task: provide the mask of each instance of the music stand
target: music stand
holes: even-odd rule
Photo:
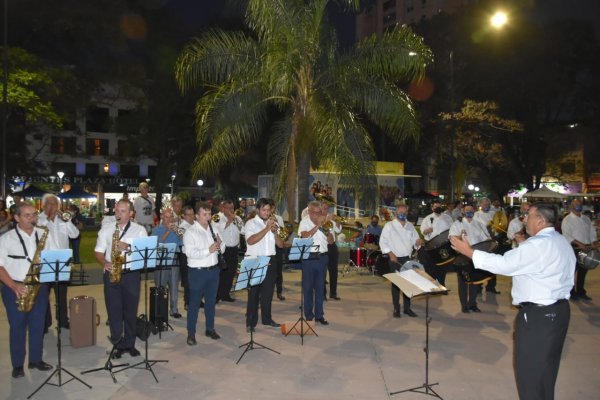
[[[313,247],[317,248],[317,245],[313,245],[313,238],[294,238],[293,241],[288,258],[290,262],[301,262],[310,259],[310,249]],[[314,328],[309,325],[304,316],[303,306],[304,298],[304,268],[301,268],[301,294],[299,311],[300,309],[300,317],[289,330],[285,334],[286,338],[295,329],[298,324],[300,324],[299,336],[301,337],[301,345],[303,345],[303,337],[311,331],[316,336],[318,336]],[[304,325],[308,326],[305,332]]]
[[[72,257],[72,249],[65,249],[63,250],[43,250],[40,257],[42,261],[40,265],[39,280],[40,284],[52,282],[56,284],[55,301],[57,325],[57,338],[58,364],[50,376],[32,393],[27,398],[31,398],[46,384],[54,386],[61,387],[74,379],[91,389],[92,387],[74,375],[66,369],[62,367],[61,354],[62,356],[61,330],[61,326],[59,322],[60,310],[60,305],[59,298],[61,287],[58,283],[70,280],[70,264]],[[62,371],[71,376],[71,379],[62,382]],[[58,384],[49,382],[55,374],[58,375]]]
[[[242,260],[239,274],[235,285],[234,290],[240,290],[245,288],[249,291],[251,287],[262,284],[266,276],[266,269],[269,265],[270,257],[261,256],[254,258],[247,258]],[[245,346],[245,349],[235,364],[238,364],[246,353],[251,350],[258,349],[264,349],[269,350],[277,354],[281,354],[279,352],[272,349],[259,343],[254,341],[253,336],[254,327],[250,327],[250,341],[238,346],[240,348]]]
[[[156,267],[157,257],[156,251],[158,246],[157,240],[157,236],[134,238],[131,245],[131,260],[126,263],[130,264],[128,269],[132,271],[142,270],[145,276],[144,283],[144,313],[148,316],[148,269]],[[157,383],[159,382],[152,368],[153,365],[160,362],[168,362],[168,360],[148,360],[148,339],[145,340],[144,353],[144,359],[140,362],[124,367],[114,372],[116,373],[133,368],[150,371]]]
[[[431,387],[439,384],[437,383],[429,383],[429,326],[431,322],[429,315],[429,298],[433,295],[438,295],[449,291],[445,287],[441,285],[424,271],[423,265],[415,261],[410,260],[403,264],[400,271],[383,275],[400,289],[403,293],[409,297],[425,297],[426,305],[425,319],[426,335],[425,346],[423,350],[425,354],[425,382],[419,386],[394,392],[389,392],[390,396],[406,392],[420,393],[438,398],[442,400],[444,399]]]

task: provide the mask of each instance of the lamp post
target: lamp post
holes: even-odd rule
[[[63,179],[64,175],[65,175],[63,171],[59,171],[58,170],[57,175],[59,178],[59,183],[60,193],[64,192],[63,191]]]
[[[174,191],[174,181],[176,177],[176,175],[174,172],[171,176],[171,198],[173,197]]]

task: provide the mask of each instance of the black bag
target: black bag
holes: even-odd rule
[[[168,327],[169,305],[168,289],[164,286],[150,287],[150,307],[149,318],[151,323],[160,331],[166,331]]]
[[[145,341],[147,340],[151,333],[156,334],[157,332],[156,327],[150,322],[148,320],[145,314],[138,315],[136,322],[136,335],[140,340]]]

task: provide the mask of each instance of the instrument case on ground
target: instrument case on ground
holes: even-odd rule
[[[73,348],[77,348],[95,345],[97,340],[97,327],[99,324],[99,316],[96,312],[96,302],[93,297],[85,296],[78,296],[71,299],[69,303],[70,325],[70,343]]]
[[[168,288],[163,286],[150,288],[150,313],[149,311],[150,322],[154,324],[160,331],[166,331],[168,327],[169,307]]]

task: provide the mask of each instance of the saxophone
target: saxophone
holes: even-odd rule
[[[26,289],[26,293],[18,297],[16,301],[18,311],[25,312],[30,312],[33,307],[40,288],[40,269],[41,253],[45,246],[49,231],[49,230],[45,225],[39,228],[41,228],[44,232],[41,238],[37,244],[35,252],[28,271],[23,283],[24,283]]]
[[[123,266],[125,263],[125,257],[122,253],[118,246],[120,239],[120,235],[118,222],[117,221],[115,230],[113,234],[111,252],[112,268],[110,272],[109,278],[111,283],[120,283],[121,279]]]

